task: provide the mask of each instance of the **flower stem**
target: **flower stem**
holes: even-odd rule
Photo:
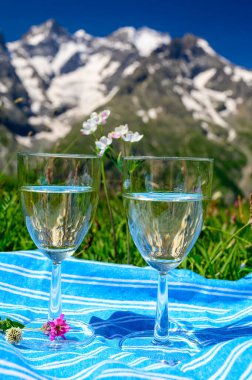
[[[101,171],[104,189],[107,205],[108,207],[110,220],[112,229],[113,240],[114,250],[114,254],[116,260],[118,255],[117,248],[117,243],[116,236],[114,219],[112,210],[108,193],[107,185],[104,167],[104,162],[102,159],[101,167]]]
[[[122,140],[123,151],[124,157],[127,155],[126,144],[124,140]]]
[[[124,209],[125,220],[126,226],[126,240],[127,258],[127,264],[130,264],[130,242],[129,244],[130,238],[129,229],[127,221],[127,216],[125,208]],[[123,154],[125,158],[127,155],[127,146],[125,141],[123,140],[122,141]]]

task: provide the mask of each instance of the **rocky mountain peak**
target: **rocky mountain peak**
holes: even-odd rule
[[[162,33],[147,27],[144,27],[137,30],[136,31],[134,38],[134,43],[138,50],[141,56],[149,56],[152,52],[160,46],[165,45],[169,45],[171,41],[171,38],[168,33]]]
[[[131,27],[123,27],[114,32],[109,38],[115,41],[119,41],[126,44],[130,44],[137,49],[140,56],[146,57],[150,55],[155,49],[162,45],[167,45],[171,42],[171,38],[168,33],[162,33],[150,28],[146,27],[142,27],[138,29]]]
[[[210,46],[207,41],[196,36],[191,34],[187,34],[181,38],[176,38],[171,41],[170,48],[170,59],[182,59],[187,61],[190,59],[205,56],[212,57],[216,58],[217,54]]]
[[[80,29],[76,31],[73,35],[73,37],[77,43],[83,43],[90,42],[93,38],[93,36],[92,36],[85,31],[86,30]]]
[[[65,39],[70,37],[69,33],[54,19],[51,19],[37,26],[32,26],[29,30],[22,38],[23,41],[30,45],[37,45],[45,40],[52,39],[52,38]]]
[[[126,26],[127,27],[122,27],[113,32],[112,34],[108,36],[109,39],[114,40],[118,40],[122,42],[132,42],[133,39],[136,32],[136,30],[134,27]]]
[[[37,26],[32,26],[26,34],[22,37],[20,41],[12,43],[13,47],[19,46],[23,49],[24,53],[32,57],[35,56],[46,56],[51,57],[55,56],[59,49],[61,44],[72,39],[71,35],[67,32],[65,28],[58,24],[56,20],[51,19]]]

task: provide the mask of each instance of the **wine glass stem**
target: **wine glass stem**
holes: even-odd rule
[[[154,339],[153,343],[158,344],[166,344],[169,340],[169,329],[168,306],[168,286],[167,273],[159,272],[158,285],[157,305],[156,310],[156,316],[154,332]]]
[[[52,271],[51,282],[50,297],[48,315],[48,320],[51,320],[56,318],[60,316],[62,311],[61,306],[61,264],[52,262]]]

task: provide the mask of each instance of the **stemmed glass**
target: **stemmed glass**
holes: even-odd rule
[[[150,157],[125,157],[123,165],[123,196],[127,214],[129,229],[135,244],[145,261],[158,271],[158,291],[154,331],[142,331],[131,334],[123,338],[120,344],[123,350],[136,351],[144,356],[150,356],[156,359],[160,359],[171,365],[175,365],[188,355],[200,349],[200,343],[191,331],[186,331],[183,327],[168,319],[168,284],[167,275],[169,271],[178,266],[189,253],[196,241],[201,231],[206,201],[210,198],[212,177],[213,160],[205,158]]]
[[[93,339],[94,333],[92,327],[82,322],[67,319],[70,329],[65,338],[59,337],[52,342],[40,329],[42,325],[59,317],[62,313],[61,298],[61,262],[68,257],[72,256],[82,242],[90,227],[96,210],[98,199],[98,191],[100,183],[100,157],[89,155],[52,154],[34,153],[18,153],[18,179],[22,208],[29,234],[37,247],[52,263],[52,269],[48,319],[37,319],[27,324],[25,329],[24,338],[21,344],[27,347],[43,349],[60,349],[85,345]]]

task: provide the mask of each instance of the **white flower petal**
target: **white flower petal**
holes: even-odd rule
[[[108,137],[112,138],[113,139],[118,139],[122,137],[120,136],[122,136],[120,132],[114,131],[113,131],[109,133]]]
[[[98,116],[98,124],[105,124],[110,114],[110,110],[104,110],[100,112]]]
[[[112,142],[112,138],[104,136],[103,136],[99,139],[101,140],[95,141],[96,148],[97,147],[99,149],[104,149],[104,148],[106,149]]]
[[[115,128],[115,132],[117,132],[121,134],[121,136],[126,134],[128,131],[128,126],[126,123],[125,125],[121,125],[121,126]]]
[[[122,136],[123,140],[127,142],[131,142],[131,143],[140,141],[142,139],[143,135],[141,135],[137,132],[134,133],[130,131],[128,131],[128,133],[126,135]]]

